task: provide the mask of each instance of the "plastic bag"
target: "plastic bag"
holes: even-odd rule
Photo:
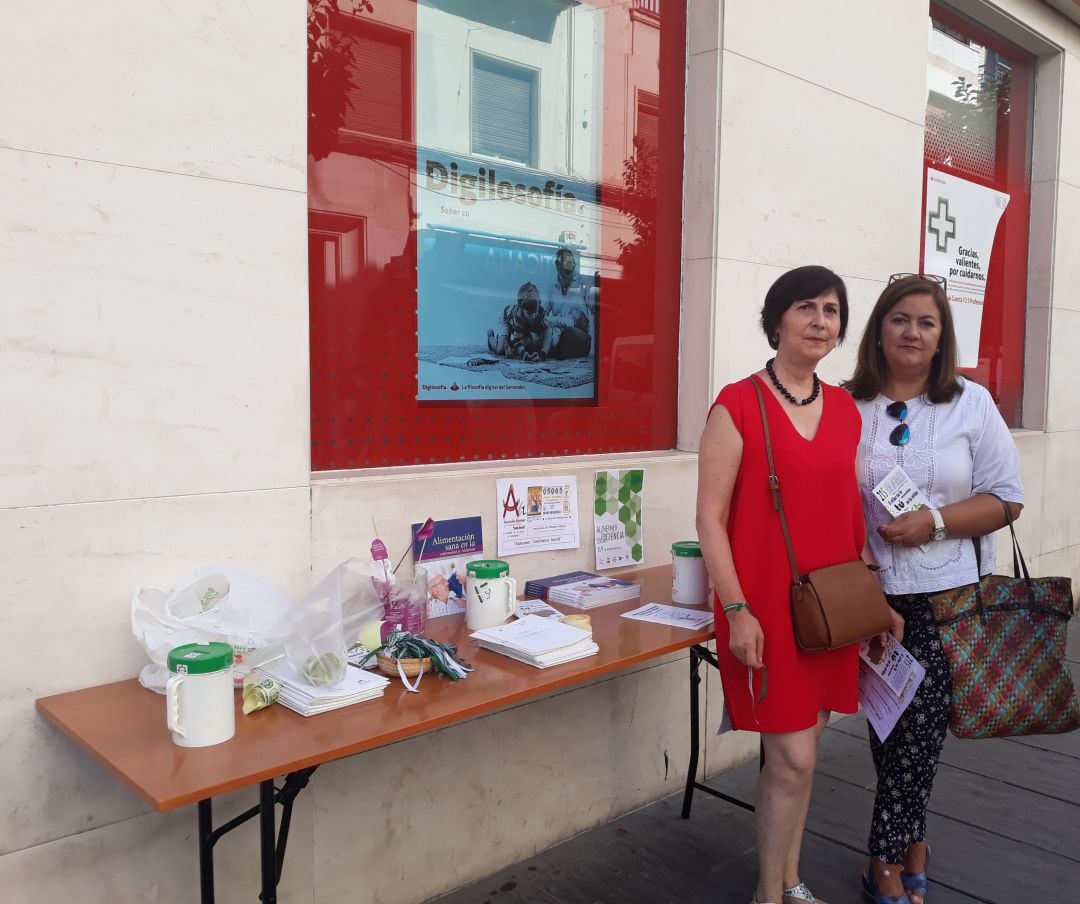
[[[283,636],[286,654],[299,673],[315,686],[328,687],[336,685],[344,675],[347,649],[356,643],[363,627],[382,618],[383,601],[375,582],[360,559],[353,557],[343,562],[326,575],[304,599],[285,614],[278,627],[278,633]]]
[[[169,675],[166,665],[168,651],[185,643],[219,641],[232,644],[234,652],[233,678],[235,687],[240,687],[246,674],[258,663],[281,655],[281,619],[292,607],[292,601],[261,576],[230,566],[216,565],[204,567],[182,575],[172,593],[150,586],[139,587],[133,597],[131,607],[132,632],[152,661],[140,672],[139,681],[147,688],[163,693]]]

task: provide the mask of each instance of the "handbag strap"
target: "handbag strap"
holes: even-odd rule
[[[991,493],[1002,505],[1006,520],[1011,536],[1013,564],[1013,578],[1018,579],[1022,576],[1030,588],[1032,580],[1016,535],[1013,518],[1008,504],[995,494]],[[983,536],[970,538],[974,547],[977,569],[977,579],[981,582],[981,543]]]
[[[752,376],[748,378],[756,393],[764,434],[764,438],[769,470],[769,484],[773,507],[778,514],[791,568],[794,585],[802,585],[802,579],[798,567],[792,544],[780,493],[779,481],[776,471],[772,449],[768,418],[765,407],[763,394],[758,381]]]
[[[1031,585],[1031,578],[1015,531],[1013,519],[1009,505],[995,494],[990,494],[996,497],[1002,505],[1007,523],[1011,534],[1013,558],[1013,570],[1014,578],[1019,578],[1022,573],[1025,580]]]

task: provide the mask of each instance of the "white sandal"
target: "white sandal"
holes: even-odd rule
[[[821,899],[816,898],[804,882],[800,882],[798,885],[783,890],[783,904],[801,904],[828,904]]]

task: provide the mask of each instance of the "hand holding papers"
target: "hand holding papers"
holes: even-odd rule
[[[530,614],[507,624],[474,632],[470,636],[482,647],[505,655],[538,668],[544,668],[597,654],[599,648],[589,632],[552,619]]]
[[[713,612],[689,609],[657,603],[650,603],[629,612],[622,613],[622,617],[672,626],[697,630],[705,627],[713,622]]]
[[[860,648],[859,673],[859,687],[860,703],[879,739],[884,741],[895,726],[901,715],[910,703],[925,674],[925,668],[893,637],[889,635],[876,663],[871,655],[872,646],[876,641],[862,641]]]

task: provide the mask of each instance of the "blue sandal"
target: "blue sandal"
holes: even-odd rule
[[[872,872],[869,868],[863,874],[862,878],[863,890],[863,897],[870,904],[910,904],[909,900],[906,894],[902,897],[896,896],[885,895],[879,892]]]
[[[923,871],[915,872],[901,871],[900,875],[905,891],[919,895],[922,900],[923,904],[925,904],[928,881],[927,877],[927,873],[930,857],[930,850],[928,845],[927,848]]]

